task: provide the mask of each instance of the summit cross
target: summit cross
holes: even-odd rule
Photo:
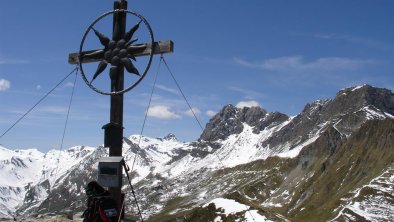
[[[100,75],[110,64],[111,93],[101,93],[103,94],[110,95],[110,122],[102,127],[105,131],[104,136],[104,146],[109,148],[109,156],[122,156],[123,128],[123,94],[127,91],[131,89],[141,81],[149,68],[151,60],[153,54],[161,54],[173,52],[173,42],[170,40],[154,42],[153,37],[153,33],[148,26],[152,41],[148,43],[132,44],[138,40],[132,40],[132,36],[139,26],[142,21],[149,26],[144,18],[137,14],[127,10],[127,0],[114,1],[114,10],[98,18],[87,30],[81,44],[80,51],[69,54],[68,62],[71,64],[78,64],[85,81],[91,88],[100,93],[101,92],[91,85],[94,79]],[[97,30],[93,28],[97,21],[109,14],[113,14],[113,31],[111,40]],[[93,30],[96,35],[105,49],[101,49],[86,51],[82,51],[82,46],[85,39],[90,30]],[[150,55],[149,63],[142,76],[132,62],[137,57]],[[97,69],[91,80],[87,80],[82,68],[83,63],[99,62]],[[124,69],[133,74],[140,76],[140,79],[130,87],[125,90],[124,83]],[[117,202],[118,209],[121,209],[123,197],[121,187],[109,187],[109,191]],[[126,16],[128,12],[141,19],[140,22],[133,26],[130,30],[126,32]],[[120,175],[123,174],[121,169]]]

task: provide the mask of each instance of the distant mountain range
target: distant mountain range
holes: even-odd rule
[[[172,133],[163,138],[151,138],[134,135],[124,139],[123,152],[126,161],[131,168],[133,164],[132,179],[143,214],[147,221],[230,221],[323,221],[394,221],[394,94],[390,90],[364,85],[340,90],[334,99],[319,100],[305,106],[301,113],[293,117],[277,112],[268,112],[260,107],[249,107],[239,108],[228,104],[210,120],[198,141],[186,143],[178,141]],[[97,177],[97,163],[100,158],[109,154],[107,148],[78,146],[62,151],[52,150],[45,154],[35,150],[10,150],[0,146],[0,218],[63,212],[68,209],[78,213],[84,209],[84,186]],[[136,214],[136,207],[125,180],[124,190],[127,194],[127,213]]]

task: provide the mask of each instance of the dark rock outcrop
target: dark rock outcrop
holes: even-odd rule
[[[269,113],[261,107],[248,107],[238,108],[230,104],[226,106],[210,120],[200,138],[200,140],[205,141],[211,141],[224,140],[230,135],[234,134],[238,134],[242,132],[244,127],[243,126],[244,123],[254,128],[253,132],[257,134],[259,132],[272,124],[279,124],[289,119],[287,115],[277,112],[273,113]]]
[[[394,116],[394,94],[389,90],[366,85],[362,86],[344,89],[338,92],[335,98],[331,100],[319,100],[305,106],[302,112],[298,115],[287,125],[277,132],[269,139],[263,142],[262,146],[276,147],[286,141],[296,146],[304,142],[317,133],[329,126],[333,126],[342,134],[348,136],[369,119],[379,119],[384,118],[390,115]]]

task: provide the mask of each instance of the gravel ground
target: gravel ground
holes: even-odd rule
[[[0,219],[1,222],[15,222],[13,221],[22,222],[74,222],[82,222],[84,218],[80,218],[80,215],[82,214],[76,214],[72,220],[67,218],[67,216],[66,215],[46,216],[39,216],[35,218],[34,217],[26,218],[16,218],[16,220],[10,219]]]
[[[33,217],[29,218],[17,218],[16,220],[10,219],[1,219],[0,217],[0,222],[15,222],[13,221],[22,222],[82,222],[83,220],[84,219],[80,217],[81,215],[81,213],[75,215],[74,216],[73,220],[69,219],[68,219],[66,215],[62,216],[61,215],[51,216],[39,216],[36,218]],[[121,220],[127,222],[131,222],[134,220],[129,220],[125,219],[127,220]]]

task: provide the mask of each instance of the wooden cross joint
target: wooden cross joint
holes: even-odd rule
[[[154,42],[154,47],[149,43],[138,44],[134,46],[146,46],[144,50],[139,52],[137,52],[133,55],[136,57],[149,55],[151,51],[152,48],[154,49],[153,54],[159,54],[172,53],[174,49],[174,45],[173,41],[169,40],[163,40],[165,41]],[[86,51],[82,52],[82,61],[79,61],[79,54],[78,52],[70,53],[69,55],[68,62],[71,64],[88,63],[101,61],[103,59],[103,55],[99,53],[96,53],[98,50],[88,50],[90,51]],[[84,58],[84,55],[89,55],[89,56]],[[92,55],[96,52],[95,56]]]

